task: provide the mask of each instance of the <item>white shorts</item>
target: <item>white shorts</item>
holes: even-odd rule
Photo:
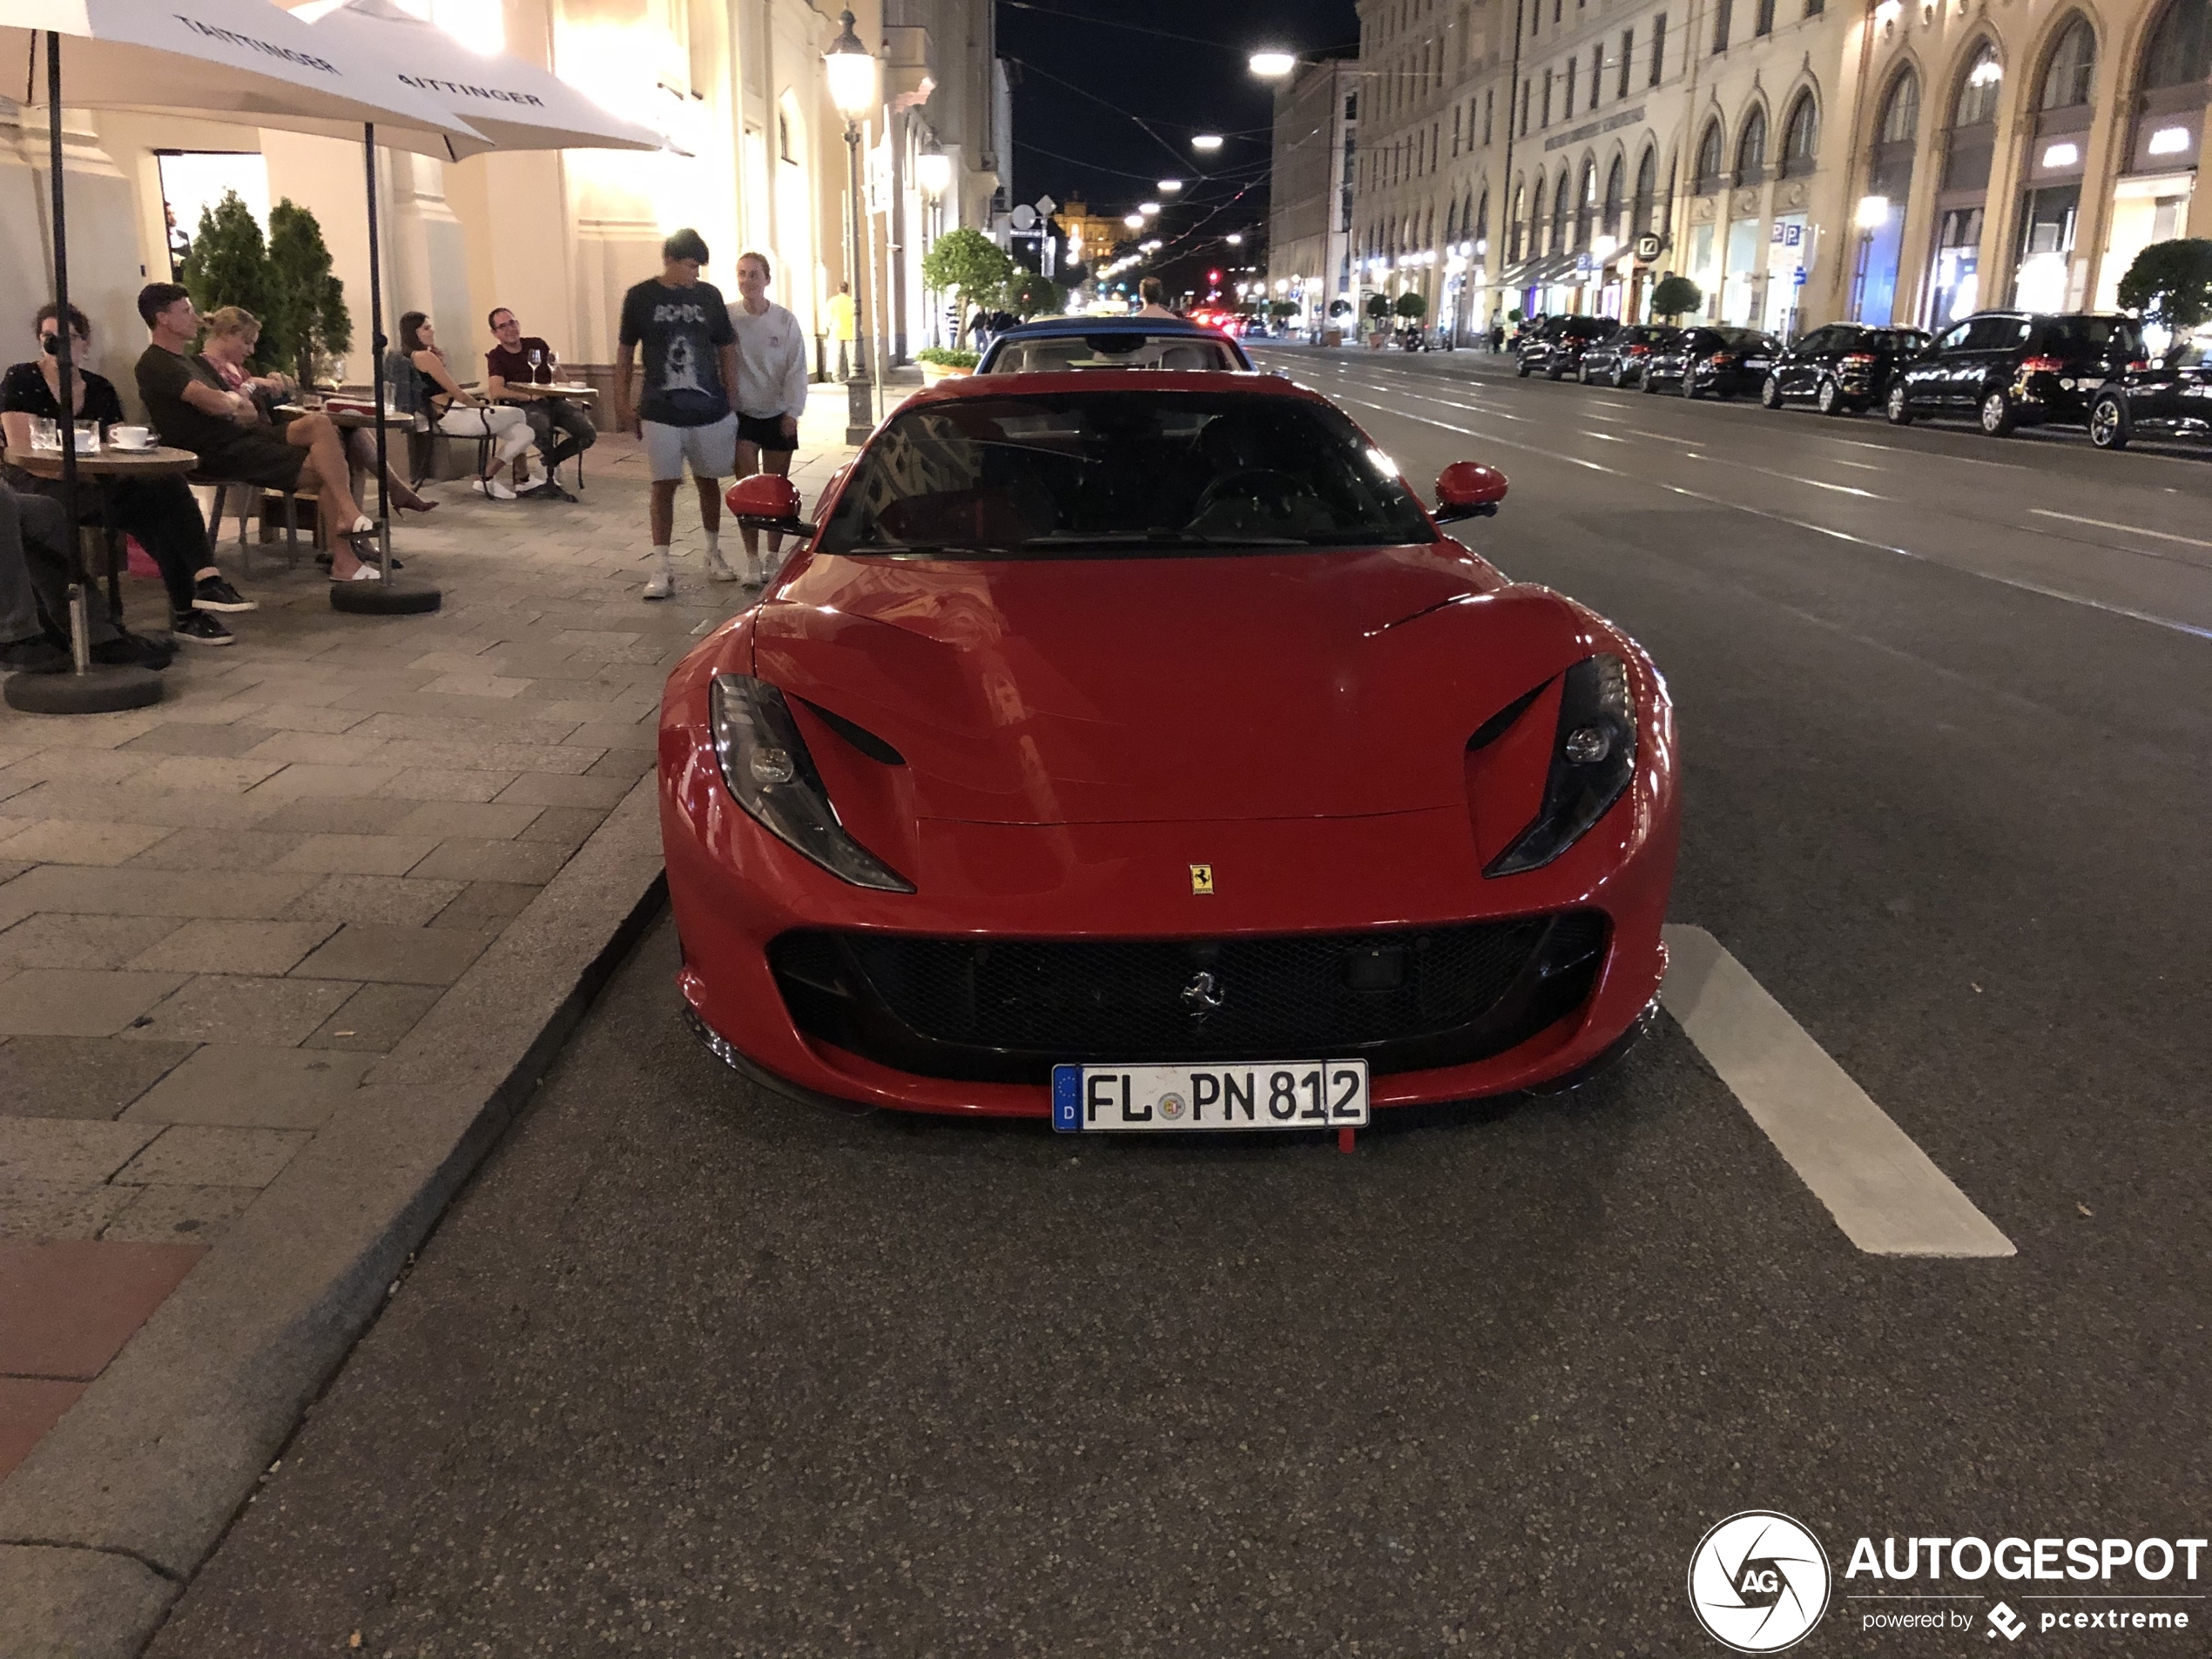
[[[694,478],[713,480],[734,475],[737,419],[733,413],[713,423],[699,426],[678,426],[647,421],[642,422],[643,442],[652,482],[679,480],[687,462]]]

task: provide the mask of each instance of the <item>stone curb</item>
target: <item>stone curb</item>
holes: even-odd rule
[[[377,1312],[405,1262],[531,1093],[603,985],[664,905],[655,777],[649,772],[549,884],[225,1236],[0,1488],[0,1643],[6,1659],[127,1659],[140,1653],[313,1401]]]

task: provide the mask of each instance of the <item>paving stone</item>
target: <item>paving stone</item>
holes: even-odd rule
[[[133,1189],[111,1185],[32,1180],[0,1176],[0,1240],[20,1242],[77,1240],[88,1241],[97,1238],[109,1222],[129,1205]],[[4,1309],[0,1309],[0,1321],[4,1321]]]
[[[17,972],[0,983],[0,1032],[13,1035],[110,1036],[123,1030],[185,982],[185,975],[175,973],[31,968]]]
[[[201,723],[173,721],[156,727],[123,746],[127,751],[142,751],[179,756],[239,757],[273,734],[269,728],[234,723]]]
[[[329,920],[419,927],[442,913],[465,888],[464,881],[375,875],[344,874],[329,876],[286,909],[286,920]]]
[[[98,1374],[206,1252],[193,1244],[79,1242],[0,1246],[0,1373],[89,1380]]]
[[[371,764],[377,759],[384,745],[381,739],[355,732],[322,733],[292,731],[271,733],[252,751],[250,759],[344,765]]]
[[[634,749],[610,749],[585,770],[587,776],[623,780],[626,790],[654,765],[655,755],[651,751]]]
[[[395,827],[395,834],[429,836],[442,840],[453,837],[493,840],[513,838],[526,831],[543,809],[522,803],[438,801],[425,803]]]
[[[41,865],[0,887],[0,926],[41,911],[150,916],[273,918],[315,882],[312,875],[273,875],[213,872],[188,875],[127,866],[111,869]]]
[[[130,966],[138,969],[224,974],[285,974],[336,928],[337,924],[327,921],[300,921],[196,920],[186,922],[137,957]]]
[[[0,1377],[0,1479],[15,1467],[80,1397],[88,1385],[80,1381],[51,1379]]]
[[[610,750],[640,750],[651,752],[658,748],[658,726],[652,723],[603,722],[579,726],[565,741],[570,745],[592,746]]]
[[[303,1051],[323,1049],[361,1052],[373,1056],[395,1048],[446,992],[443,987],[368,983],[361,988],[302,1044]]]
[[[261,1048],[218,1043],[203,1047],[132,1105],[122,1121],[132,1123],[183,1123],[227,1126],[311,1130],[319,1126],[352,1095],[374,1057],[368,1054],[338,1054],[301,1048]]]
[[[510,773],[535,771],[578,774],[588,770],[596,752],[589,747],[564,747],[556,743],[505,742],[465,743],[442,739],[395,740],[388,758],[409,768],[469,770]]]
[[[158,789],[229,790],[242,792],[256,786],[279,770],[281,762],[210,757],[172,757],[154,766],[143,779],[148,786]]]
[[[631,787],[616,779],[542,773],[523,773],[497,796],[499,803],[517,802],[547,806],[581,807],[610,810]]]
[[[524,841],[558,844],[572,850],[588,839],[607,815],[604,810],[578,807],[550,807],[544,810],[517,838]]]
[[[205,975],[192,979],[145,1015],[145,1022],[127,1028],[128,1040],[217,1042],[290,1048],[312,1033],[357,988],[350,982],[302,978]]]
[[[131,823],[108,823],[72,819],[52,819],[20,825],[13,833],[0,836],[0,856],[17,860],[86,866],[119,865],[172,833],[164,827]]]
[[[160,1131],[153,1126],[84,1119],[0,1116],[0,1179],[42,1181],[90,1188],[111,1178]]]
[[[452,928],[429,928],[348,924],[293,970],[300,977],[434,985],[450,985],[496,936],[495,932]]]
[[[374,834],[384,833],[414,809],[421,800],[434,798],[420,795],[404,799],[346,797],[304,797],[275,806],[260,822],[261,829],[272,833]]]
[[[188,1242],[203,1247],[213,1244],[260,1194],[259,1187],[153,1184],[116,1190],[134,1195],[98,1235],[102,1241],[157,1242]]]
[[[471,883],[464,894],[435,918],[432,927],[497,930],[502,927],[543,891],[539,886],[488,880]]]
[[[106,969],[118,968],[181,925],[177,919],[49,914],[31,916],[0,933],[0,968]]]
[[[438,839],[435,834],[312,834],[279,862],[278,867],[287,871],[393,876],[403,875],[436,846]]]
[[[190,1043],[128,1042],[102,1038],[17,1036],[0,1042],[0,1115],[58,1118],[111,1119],[195,1050]]]
[[[560,844],[458,838],[448,840],[411,871],[411,875],[473,880],[503,880],[542,885],[551,879],[570,855],[570,849]]]
[[[265,799],[297,799],[302,797],[345,797],[373,795],[382,792],[401,768],[396,765],[346,765],[293,762],[258,786],[254,792]]]
[[[58,780],[43,783],[5,804],[8,813],[46,818],[71,818],[92,821],[156,825],[178,828],[248,829],[266,818],[276,804],[230,792],[203,790],[155,791],[128,785],[107,785]]]
[[[421,802],[488,802],[499,795],[519,774],[507,771],[419,766],[408,769],[394,780],[390,792]]]
[[[158,1135],[114,1177],[117,1185],[163,1184],[266,1187],[312,1136],[312,1130],[181,1124],[158,1130]]]
[[[482,671],[459,671],[442,674],[424,687],[425,693],[506,699],[519,698],[532,688],[527,678],[504,677]]]
[[[159,761],[158,756],[138,752],[117,752],[100,750],[88,745],[84,749],[46,749],[10,765],[0,777],[3,782],[66,780],[82,783],[118,784],[133,780],[150,772]]]

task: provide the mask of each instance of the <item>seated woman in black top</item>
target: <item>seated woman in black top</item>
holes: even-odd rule
[[[117,528],[136,537],[159,567],[169,597],[173,634],[211,646],[230,644],[233,635],[212,613],[255,610],[224,577],[216,562],[204,520],[185,482],[172,476],[148,480],[110,479],[99,481],[107,498],[107,512]],[[13,365],[0,380],[0,417],[9,448],[29,449],[33,421],[61,419],[55,338],[58,327],[58,307],[43,306],[35,319],[42,347],[38,359]],[[89,320],[71,306],[76,418],[109,427],[126,420],[117,390],[107,378],[81,368],[91,348]],[[61,484],[9,466],[4,475],[17,491],[59,497]],[[102,523],[101,496],[80,479],[79,518],[84,523]]]

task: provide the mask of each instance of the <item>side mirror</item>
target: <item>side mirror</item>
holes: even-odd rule
[[[815,527],[800,520],[801,500],[799,490],[786,476],[772,474],[759,474],[737,481],[725,494],[725,504],[744,528],[806,536],[813,534]]]
[[[1433,515],[1439,523],[1449,523],[1473,517],[1494,516],[1507,490],[1508,482],[1504,473],[1482,463],[1462,462],[1447,466],[1438,478],[1435,490],[1438,504]]]

